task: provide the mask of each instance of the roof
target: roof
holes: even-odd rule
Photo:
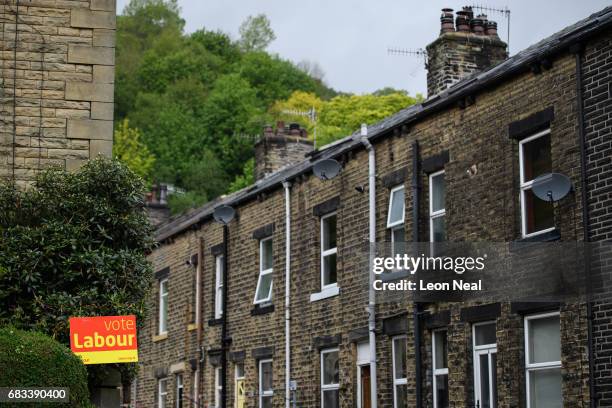
[[[368,128],[368,139],[372,141],[391,132],[398,127],[415,122],[426,116],[452,105],[461,99],[509,78],[530,68],[533,64],[565,50],[571,45],[576,44],[609,27],[612,23],[612,7],[608,7],[544,39],[485,71],[470,76],[444,91],[427,99],[423,103],[410,106]],[[263,192],[282,188],[283,181],[289,181],[303,174],[312,172],[312,165],[319,160],[337,157],[353,149],[362,148],[360,132],[355,133],[326,146],[322,149],[314,152],[311,157],[295,165],[287,167],[276,172],[250,186],[232,194],[224,196],[205,204],[199,208],[174,218],[163,224],[156,230],[156,240],[160,242],[172,237],[212,217],[213,209],[222,204],[235,206],[250,200]]]

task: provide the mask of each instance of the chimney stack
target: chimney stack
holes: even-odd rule
[[[259,180],[285,167],[299,163],[305,159],[305,155],[313,150],[313,142],[308,140],[306,129],[301,128],[299,124],[293,123],[286,127],[283,121],[278,121],[275,132],[270,124],[264,127],[263,135],[255,146],[255,179]]]
[[[432,96],[441,92],[463,79],[473,74],[484,70],[503,61],[508,57],[506,44],[498,38],[497,23],[488,19],[483,13],[475,17],[472,7],[465,6],[453,16],[453,10],[449,8],[442,9],[440,34],[438,38],[427,46],[428,61],[427,66],[428,96]]]

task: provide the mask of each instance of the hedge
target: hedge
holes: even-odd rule
[[[89,401],[89,392],[87,382],[87,371],[80,358],[75,355],[66,347],[52,338],[38,332],[29,332],[9,327],[0,328],[0,387],[68,387],[70,402],[65,404],[51,404],[55,406],[76,407],[93,407]],[[2,405],[20,408],[40,406],[40,403],[17,403]]]

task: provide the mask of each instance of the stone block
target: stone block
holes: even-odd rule
[[[96,102],[92,102],[91,109],[91,119],[113,120],[114,104],[112,103]]]
[[[114,66],[100,65],[93,65],[93,81],[99,83],[114,83],[115,79],[115,71]]]
[[[90,151],[89,153],[91,160],[99,155],[102,155],[108,157],[112,157],[112,141],[106,140],[90,140]]]
[[[69,119],[67,127],[67,138],[78,139],[103,140],[112,141],[113,135],[113,122],[104,120],[76,119]]]
[[[86,160],[78,159],[66,159],[65,162],[66,170],[71,171],[76,171],[78,170],[85,164]]]
[[[91,4],[90,6],[91,10],[116,11],[116,1],[114,0],[91,0]]]
[[[71,12],[70,25],[71,27],[90,28],[98,28],[115,29],[116,25],[116,16],[114,12],[102,11],[93,11],[81,9],[73,9]]]
[[[113,102],[114,92],[114,88],[112,84],[108,84],[76,82],[66,82],[66,100],[88,101],[105,102]]]
[[[71,63],[89,64],[108,65],[114,65],[114,49],[106,47],[91,47],[86,45],[70,44],[68,51],[68,62]]]
[[[92,40],[93,46],[110,47],[115,47],[116,41],[115,32],[114,30],[100,29],[93,29],[93,38]]]

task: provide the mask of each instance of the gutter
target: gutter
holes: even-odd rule
[[[229,241],[228,237],[229,233],[229,228],[227,225],[223,225],[223,284],[222,299],[223,303],[222,308],[221,348],[221,384],[222,388],[221,393],[221,408],[227,408],[227,328],[228,280],[228,251]]]
[[[195,317],[197,328],[197,338],[198,356],[197,369],[194,380],[194,403],[196,407],[199,407],[199,390],[200,376],[202,372],[204,359],[203,352],[202,335],[203,323],[201,320],[201,283],[203,263],[203,253],[204,241],[203,237],[200,237],[199,242],[197,256],[196,283],[196,308]]]
[[[415,140],[411,145],[413,166],[412,173],[412,197],[413,201],[412,216],[412,240],[416,250],[418,248],[419,236],[419,219],[420,197],[421,188],[420,181],[420,168],[419,161],[420,157],[419,150],[419,143]],[[415,348],[415,392],[416,408],[421,408],[423,400],[422,393],[421,342],[421,332],[420,317],[422,313],[422,304],[419,302],[413,302],[413,332]]]
[[[291,374],[290,365],[291,361],[290,336],[290,305],[291,283],[291,230],[290,195],[291,183],[287,181],[283,181],[283,186],[285,190],[285,262],[285,345],[285,407],[290,408],[291,396]]]
[[[374,277],[373,273],[374,253],[376,249],[376,170],[375,149],[369,141],[367,137],[367,126],[362,124],[361,133],[361,141],[368,153],[368,173],[369,186],[368,190],[369,196],[369,267],[368,274],[369,278],[368,297],[368,321],[369,343],[370,365],[371,403],[371,408],[377,408],[377,385],[376,336],[375,295],[373,287],[373,283]]]
[[[577,109],[578,131],[579,135],[581,175],[581,199],[583,231],[583,242],[588,245],[590,238],[588,203],[587,163],[586,140],[584,114],[584,108],[582,76],[582,68],[583,48],[582,44],[575,44],[569,51],[575,53],[576,63],[576,91]],[[592,408],[597,408],[597,397],[595,387],[595,350],[593,336],[593,313],[590,258],[590,248],[587,247],[585,253],[585,274],[587,281],[587,314],[588,330],[587,335],[589,362],[589,397],[590,402],[589,406]]]

